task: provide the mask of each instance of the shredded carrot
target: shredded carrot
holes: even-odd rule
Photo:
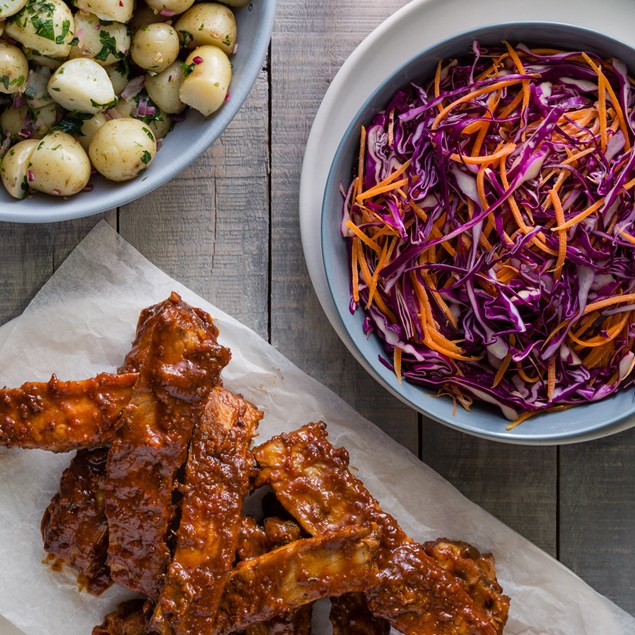
[[[548,365],[548,372],[547,393],[548,401],[552,402],[556,385],[556,357],[552,356],[549,360]]]
[[[554,271],[554,278],[559,279],[566,259],[567,241],[567,233],[564,229],[559,232],[559,248],[558,257]],[[557,222],[560,226],[564,224],[564,213],[560,199],[555,189],[551,189],[549,193],[554,209]]]
[[[519,425],[533,416],[539,413],[535,411],[529,411],[523,413],[506,426],[505,430],[509,431],[513,429]]]
[[[632,293],[621,296],[617,296],[609,298],[604,299],[587,305],[583,312],[583,316],[587,314],[600,309],[617,304],[626,303],[635,303],[635,293]]]
[[[504,80],[476,90],[471,92],[456,100],[442,109],[435,119],[431,126],[431,130],[436,130],[441,122],[449,112],[458,106],[471,100],[478,96],[499,90],[519,83],[523,80],[516,79],[511,80]]]
[[[491,155],[479,156],[472,156],[460,155],[453,152],[450,156],[451,160],[464,163],[470,165],[487,165],[495,162],[511,154],[516,148],[515,144],[510,143]]]
[[[622,236],[624,238],[630,242],[634,244],[635,244],[635,236],[632,235],[624,231],[621,227],[618,231]]]
[[[598,75],[598,112],[600,128],[601,147],[603,152],[606,151],[608,141],[607,132],[607,120],[606,97],[606,82],[603,73],[600,71]]]
[[[404,179],[385,185],[381,186],[376,186],[368,190],[357,195],[357,201],[359,202],[396,189],[408,184],[410,178],[404,178]]]
[[[492,384],[492,388],[497,387],[503,379],[504,375],[509,367],[512,358],[511,353],[508,353],[502,361],[496,373]]]
[[[393,350],[393,356],[394,370],[398,380],[398,383],[401,384],[402,382],[402,367],[401,369],[402,352],[401,348],[395,346]]]
[[[440,90],[441,74],[443,60],[439,60],[436,71],[435,75],[434,84],[435,98],[438,98],[440,94]],[[441,101],[438,105],[439,112],[443,112],[443,105]]]
[[[630,137],[628,131],[628,127],[619,100],[610,83],[606,83],[605,87],[611,100],[616,113],[616,115],[619,121],[619,126],[624,136],[626,144],[625,147],[628,151],[631,147]],[[585,52],[582,56],[585,60],[596,72],[599,76],[601,70]]]
[[[567,221],[562,223],[557,226],[552,228],[551,231],[561,231],[566,230],[580,222],[601,208],[604,204],[604,198],[597,201],[582,212],[578,214],[574,217]]]
[[[358,250],[357,246],[359,243],[359,241],[354,239],[351,247],[352,254],[351,269],[353,298],[356,303],[358,303],[360,299],[359,292],[358,257]]]
[[[354,234],[370,248],[374,251],[379,254],[382,252],[381,248],[373,239],[368,236],[357,226],[349,219],[345,224],[347,228],[351,230]]]

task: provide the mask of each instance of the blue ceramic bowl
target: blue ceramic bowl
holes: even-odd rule
[[[363,331],[364,312],[360,309],[354,315],[349,312],[350,280],[346,244],[339,233],[343,200],[339,184],[349,184],[352,178],[352,169],[358,150],[360,126],[368,124],[375,113],[383,109],[395,92],[412,81],[422,82],[431,78],[440,59],[468,54],[475,39],[486,45],[500,44],[504,40],[558,48],[594,51],[604,57],[616,57],[625,62],[631,70],[635,70],[635,50],[622,43],[598,33],[570,25],[537,22],[490,25],[457,35],[421,52],[381,83],[352,120],[338,148],[331,167],[325,190],[322,209],[322,246],[325,271],[330,291],[336,307],[339,321],[335,326],[348,348],[369,373],[388,390],[413,408],[435,420],[456,429],[481,437],[512,443],[541,445],[576,442],[608,435],[635,425],[635,390],[623,391],[603,401],[577,407],[564,411],[538,415],[509,431],[504,428],[509,423],[498,410],[485,404],[475,402],[470,413],[458,407],[455,413],[452,399],[433,397],[433,391],[407,382],[399,383],[394,374],[379,361],[379,355],[385,356],[381,343],[375,336],[367,338]]]
[[[174,177],[196,159],[217,139],[234,117],[245,100],[258,76],[267,52],[272,32],[277,0],[255,0],[246,6],[235,10],[238,34],[238,50],[232,58],[233,76],[229,91],[230,98],[219,111],[206,118],[191,109],[187,109],[185,120],[177,124],[166,137],[150,168],[140,177],[125,183],[116,183],[97,176],[90,179],[95,188],[89,192],[82,192],[67,199],[37,194],[20,201],[11,198],[0,185],[0,221],[27,223],[54,222],[92,215],[112,209],[144,196]]]

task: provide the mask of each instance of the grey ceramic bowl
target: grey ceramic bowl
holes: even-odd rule
[[[624,61],[633,72],[635,68],[635,51],[626,45],[601,34],[574,26],[541,22],[490,25],[457,35],[421,52],[381,83],[352,120],[335,154],[325,189],[322,211],[322,247],[325,273],[343,331],[348,335],[342,340],[366,370],[384,387],[413,408],[433,419],[456,429],[481,437],[512,443],[541,445],[576,442],[612,434],[635,424],[635,390],[623,391],[603,401],[559,412],[537,415],[509,432],[504,427],[509,423],[498,410],[476,401],[469,413],[458,406],[456,413],[451,399],[433,397],[433,391],[404,381],[401,385],[391,370],[387,369],[378,359],[384,352],[379,340],[373,336],[367,338],[363,331],[364,312],[360,309],[353,315],[349,312],[350,282],[346,245],[340,234],[342,202],[340,184],[350,184],[352,168],[358,150],[360,126],[368,124],[376,112],[382,110],[395,92],[412,81],[425,81],[431,78],[440,59],[468,54],[474,39],[486,45],[500,44],[503,40],[568,49],[582,49],[596,52],[605,57],[615,57]]]
[[[207,119],[193,110],[188,110],[185,121],[178,123],[165,139],[153,163],[143,176],[125,183],[114,183],[99,177],[93,177],[94,190],[66,199],[37,194],[21,201],[13,200],[0,185],[0,220],[27,223],[52,222],[92,215],[117,207],[143,196],[170,180],[203,153],[220,135],[236,114],[253,86],[266,56],[272,31],[276,5],[276,0],[255,0],[243,8],[235,10],[238,33],[238,50],[232,58],[233,76],[230,88],[230,99],[215,113]]]

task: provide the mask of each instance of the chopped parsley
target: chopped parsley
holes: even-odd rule
[[[152,159],[151,153],[149,151],[145,150],[142,154],[140,158],[141,162],[145,164],[146,165],[148,165]]]
[[[69,113],[53,126],[53,129],[61,131],[76,137],[85,136],[82,131],[82,127],[85,121],[91,118],[93,115],[89,113],[84,113],[77,112],[73,113]]]
[[[91,98],[90,101],[92,106],[96,108],[98,108],[102,110],[107,110],[111,108],[113,108],[117,105],[119,100],[116,96],[115,99],[110,102],[103,104],[105,103],[99,103],[97,102]]]
[[[182,73],[184,78],[188,77],[193,71],[196,65],[196,64],[192,63],[188,64],[182,62],[181,67]]]
[[[99,31],[99,36],[102,47],[98,53],[94,57],[95,60],[104,61],[111,55],[116,58],[120,59],[125,56],[117,49],[117,43],[116,38],[107,31],[103,29]]]
[[[179,32],[181,36],[183,41],[183,45],[185,48],[189,48],[193,40],[193,38],[192,34],[186,31],[181,31]]]

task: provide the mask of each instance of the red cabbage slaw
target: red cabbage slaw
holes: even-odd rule
[[[351,311],[365,310],[364,331],[379,336],[386,354],[379,359],[402,378],[452,396],[468,409],[474,398],[498,405],[506,417],[518,423],[532,414],[596,401],[633,384],[635,325],[635,164],[632,81],[620,60],[604,60],[592,53],[503,45],[487,49],[474,42],[470,57],[440,61],[435,77],[425,85],[412,84],[397,93],[361,132],[360,153],[354,178],[346,192],[341,230],[348,243],[351,272]]]

